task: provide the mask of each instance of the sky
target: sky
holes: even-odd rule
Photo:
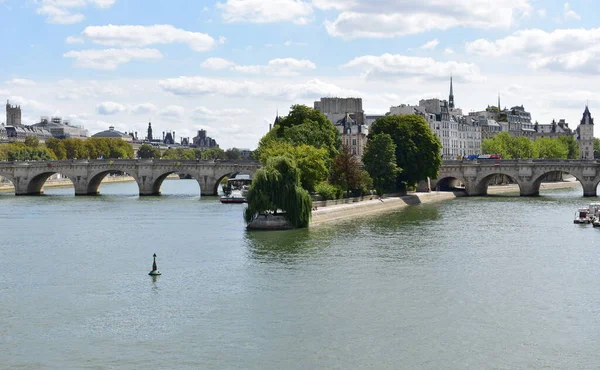
[[[322,97],[361,97],[366,114],[383,114],[399,104],[416,104],[423,98],[448,98],[449,78],[453,75],[455,102],[465,113],[496,105],[499,95],[503,107],[522,105],[532,114],[532,119],[542,124],[563,118],[575,129],[587,103],[593,116],[600,110],[600,25],[595,15],[600,14],[600,2],[593,0],[554,1],[550,0],[159,0],[0,0],[0,31],[4,43],[0,49],[0,97],[21,105],[24,125],[39,122],[39,116],[60,116],[88,129],[91,134],[113,127],[145,137],[150,120],[155,134],[174,130],[177,137],[193,137],[202,128],[224,148],[232,147],[254,149],[278,113],[284,116],[293,104],[311,105]]]

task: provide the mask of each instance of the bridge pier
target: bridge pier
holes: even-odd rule
[[[520,181],[519,185],[520,189],[520,196],[529,197],[539,196],[539,184],[531,183],[529,183],[525,181]]]
[[[586,181],[582,183],[583,191],[583,196],[586,197],[597,197],[597,187],[594,182],[592,182]]]

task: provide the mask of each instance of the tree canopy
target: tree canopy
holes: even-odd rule
[[[407,186],[415,184],[419,181],[429,178],[436,178],[442,162],[440,151],[442,146],[440,140],[431,130],[423,117],[416,115],[404,115],[402,116],[387,116],[379,118],[374,122],[370,130],[369,138],[373,138],[375,135],[384,133],[389,135],[396,146],[395,154],[397,167],[402,169],[397,178],[399,183],[405,182]]]
[[[161,153],[159,149],[152,146],[153,145],[146,144],[142,144],[138,150],[137,154],[138,158],[145,159],[160,159],[161,157]]]
[[[269,212],[277,213],[279,209],[285,211],[283,215],[292,227],[298,228],[307,227],[310,221],[312,205],[312,201],[308,192],[300,186],[300,172],[294,160],[286,156],[270,157],[265,166],[258,170],[255,174],[247,196],[248,204],[244,214],[245,221],[250,224],[258,214]]]
[[[287,156],[294,160],[300,172],[300,179],[302,187],[310,192],[314,191],[317,184],[327,179],[329,174],[327,165],[328,159],[328,153],[325,148],[318,149],[309,145],[292,145],[291,143],[279,141],[271,141],[268,145],[262,148],[259,159],[261,163],[266,164],[270,158],[280,156]]]
[[[357,157],[352,155],[349,147],[344,144],[339,154],[334,158],[331,166],[331,170],[329,182],[334,185],[339,186],[345,192],[349,191],[362,194],[372,189],[372,180],[367,172],[362,167],[360,161]]]
[[[527,158],[536,159],[540,158],[557,159],[575,159],[579,158],[579,145],[573,137],[569,136],[563,136],[556,138],[537,138],[534,142],[526,137],[512,137],[508,132],[502,132],[491,138],[482,140],[482,152],[486,154],[501,154],[503,159],[512,159]]]
[[[263,148],[269,146],[272,141],[284,141],[294,145],[307,145],[327,150],[329,158],[333,158],[337,154],[341,144],[340,136],[334,125],[329,121],[325,115],[318,111],[303,105],[293,105],[288,115],[278,119],[274,126],[261,140],[258,147],[259,157]]]
[[[362,160],[365,168],[373,180],[375,189],[379,195],[383,195],[387,191],[393,189],[397,176],[400,171],[397,165],[395,156],[396,146],[389,134],[382,133],[375,135],[367,142]]]

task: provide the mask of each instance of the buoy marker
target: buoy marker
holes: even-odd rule
[[[162,275],[161,274],[159,270],[158,272],[156,261],[156,255],[154,252],[153,256],[153,260],[152,271],[149,272],[149,275],[154,276]]]

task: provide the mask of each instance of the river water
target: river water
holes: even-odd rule
[[[468,198],[411,207],[396,212],[338,222],[304,230],[281,232],[245,232],[241,205],[221,205],[216,198],[199,198],[195,180],[166,180],[161,197],[138,198],[135,183],[102,185],[100,197],[73,197],[73,189],[48,189],[44,197],[19,197],[0,193],[1,246],[0,251],[0,368],[31,369],[162,369],[598,369],[600,365],[600,230],[571,223],[576,209],[590,200],[581,198],[582,188],[548,191],[538,198],[505,197]],[[148,276],[154,252],[163,275],[155,279]]]

